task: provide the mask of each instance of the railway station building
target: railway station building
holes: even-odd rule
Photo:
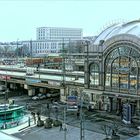
[[[95,40],[92,45],[89,45],[86,52],[87,56],[85,59],[85,82],[84,80],[85,87],[84,92],[92,105],[96,108],[102,110],[106,110],[110,112],[114,112],[119,114],[122,110],[123,104],[129,104],[131,107],[132,116],[139,115],[140,107],[140,20],[130,21],[132,22],[114,24],[107,28],[99,34]]]

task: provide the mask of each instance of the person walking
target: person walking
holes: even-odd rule
[[[77,115],[77,119],[79,119],[80,114],[80,110],[78,108]]]
[[[30,126],[30,117],[28,117],[28,126]]]
[[[62,123],[60,123],[60,129],[58,130],[62,131],[63,130]]]

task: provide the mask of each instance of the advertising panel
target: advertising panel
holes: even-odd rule
[[[122,121],[126,124],[131,124],[131,117],[132,119],[131,112],[131,105],[129,104],[124,104],[123,107],[123,120]]]
[[[68,96],[67,99],[67,110],[73,111],[77,111],[78,109],[78,103],[77,96]]]
[[[12,78],[10,76],[4,75],[0,75],[0,79],[6,80],[10,80]]]
[[[42,81],[37,79],[26,78],[26,82],[27,84],[31,84],[40,83]]]

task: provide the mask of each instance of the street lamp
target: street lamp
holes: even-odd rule
[[[5,91],[5,100],[9,99],[8,98],[8,93],[9,91],[7,85],[8,75],[7,77],[7,72],[6,70],[5,81],[5,86],[6,90]]]
[[[32,38],[30,41],[30,51],[31,63],[32,63],[33,52],[31,51],[33,51],[32,48],[33,50],[32,45]]]
[[[84,140],[85,139],[84,128],[84,119],[82,107],[83,107],[83,94],[85,93],[81,92],[80,99],[80,140]]]
[[[17,46],[16,51],[17,49],[16,53],[17,61],[18,63],[18,52],[19,48],[18,47],[18,43],[19,39],[17,39]]]
[[[64,106],[64,140],[66,140],[66,130],[67,132],[66,123],[66,106]]]

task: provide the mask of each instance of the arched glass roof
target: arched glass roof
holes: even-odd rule
[[[94,44],[97,45],[99,44],[100,40],[104,40],[105,41],[110,38],[117,35],[122,34],[128,34],[137,35],[135,36],[140,37],[140,20],[134,20],[136,21],[126,22],[128,23],[115,24],[109,27],[100,33],[96,39],[95,38]]]

